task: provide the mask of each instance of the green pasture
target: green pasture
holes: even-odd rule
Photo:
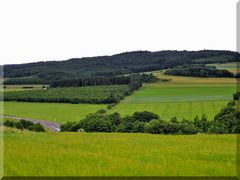
[[[106,108],[106,105],[98,104],[75,104],[53,103],[41,103],[21,102],[4,102],[4,115],[11,115],[19,117],[24,117],[42,120],[46,120],[55,122],[64,123],[68,121],[78,121],[84,118],[87,114],[96,112],[98,110],[104,108]]]
[[[200,78],[188,77],[172,76],[164,75],[161,71],[157,71],[153,73],[160,79],[167,79],[170,81],[161,81],[154,83],[149,84],[145,84],[141,89],[137,91],[132,95],[126,98],[113,108],[112,108],[110,112],[118,112],[122,115],[130,115],[137,111],[150,111],[159,114],[162,119],[166,120],[170,120],[171,118],[176,116],[180,120],[184,119],[192,120],[196,116],[200,117],[204,114],[209,118],[207,119],[212,120],[222,107],[226,106],[228,102],[232,99],[232,95],[236,90],[236,79],[232,78]]]
[[[232,97],[233,92],[235,92],[235,87],[180,87],[182,88],[176,87],[161,87],[160,85],[157,87],[153,87],[145,85],[141,90],[135,92],[133,96],[128,96],[130,97],[126,98],[124,102],[129,103],[151,103],[172,102],[186,102],[207,101],[215,101],[230,100]]]
[[[43,133],[15,132],[7,131],[4,136],[4,175],[7,176],[236,176],[236,135],[190,135],[184,136],[140,134],[98,133]]]
[[[195,102],[179,102],[173,103],[175,102],[145,103],[125,103],[123,102],[118,105],[111,110],[110,112],[119,112],[122,116],[131,115],[135,112],[140,111],[148,111],[156,113],[160,115],[161,119],[165,120],[169,120],[173,117],[177,117],[178,120],[186,119],[189,120],[193,120],[195,116],[197,116],[201,118],[204,114],[207,116],[208,120],[213,120],[214,116],[218,113],[221,108],[227,105],[227,101],[197,101]]]

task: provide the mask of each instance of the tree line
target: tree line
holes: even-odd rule
[[[118,76],[108,77],[100,76],[88,78],[71,79],[59,80],[51,82],[50,87],[54,88],[57,87],[78,87],[91,86],[110,85],[128,85],[132,84],[136,80],[136,76],[139,76],[138,79],[141,79],[141,83],[145,83],[154,82],[158,80],[158,78],[151,73],[149,74],[142,73],[144,74],[139,74],[124,76]]]
[[[91,86],[108,85],[126,85],[130,84],[130,77],[126,76],[122,76],[120,77],[98,77],[86,78],[74,79],[70,79],[54,81],[50,84],[50,87],[76,87]]]
[[[227,77],[231,78],[235,77],[233,73],[228,71],[229,70],[218,69],[215,67],[203,65],[197,64],[190,64],[188,65],[178,66],[172,69],[166,71],[165,74],[170,75],[182,76],[199,77]]]

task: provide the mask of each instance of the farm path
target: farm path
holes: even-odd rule
[[[23,120],[30,121],[36,124],[37,123],[39,123],[45,127],[49,128],[51,130],[54,132],[59,132],[60,130],[60,125],[59,123],[51,122],[43,120],[39,120],[30,118],[25,118],[13,116],[5,115],[4,116],[0,116],[0,118],[9,118],[17,120]]]

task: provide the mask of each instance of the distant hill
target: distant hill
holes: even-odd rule
[[[210,50],[204,50],[200,51],[160,51],[156,52],[142,51],[127,52],[110,56],[105,56],[81,58],[75,58],[64,61],[54,61],[40,62],[16,65],[4,65],[4,78],[14,78],[13,81],[17,81],[20,77],[22,84],[25,78],[27,84],[28,81],[34,84],[34,78],[36,79],[36,83],[41,82],[45,82],[47,83],[56,80],[97,76],[113,76],[117,75],[149,71],[158,70],[175,67],[179,65],[190,64],[201,64],[216,63],[235,62],[239,60],[239,53],[230,51]]]

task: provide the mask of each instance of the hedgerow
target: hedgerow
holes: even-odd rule
[[[61,125],[61,131],[73,131],[78,132],[79,130],[83,130],[87,132],[116,132],[139,133],[164,134],[189,134],[206,133],[227,134],[240,133],[240,111],[238,110],[230,103],[227,107],[225,107],[217,114],[213,120],[208,121],[206,116],[204,115],[200,118],[196,116],[193,121],[184,119],[182,121],[178,121],[176,117],[173,117],[170,122],[162,120],[160,116],[151,112],[143,111],[145,112],[135,112],[132,116],[128,116],[121,118],[119,113],[108,114],[104,111],[99,111],[95,113],[88,115],[86,118],[79,122],[69,122],[65,124]]]

